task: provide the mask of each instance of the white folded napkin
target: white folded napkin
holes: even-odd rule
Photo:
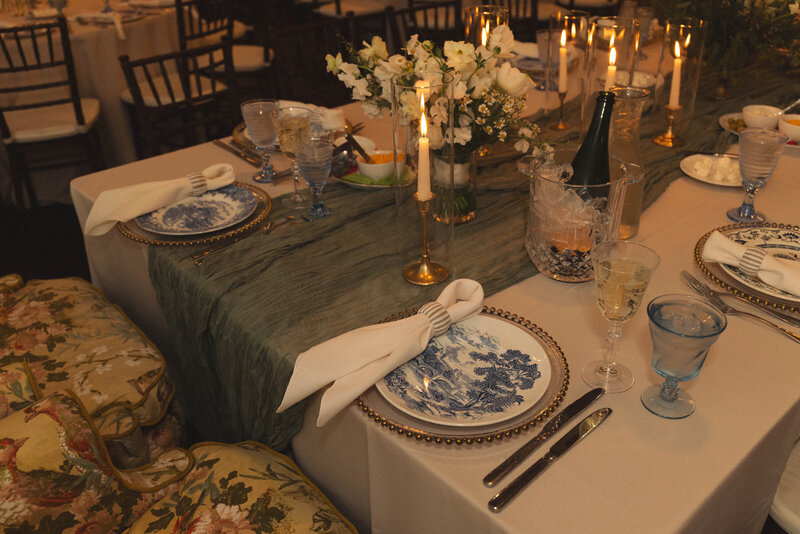
[[[149,182],[103,191],[97,198],[87,218],[84,233],[88,235],[101,235],[112,229],[117,221],[127,221],[138,216],[172,204],[193,194],[202,194],[205,190],[218,189],[234,182],[235,175],[232,166],[228,164],[215,164],[198,173],[193,173],[185,177],[164,181]]]
[[[344,130],[345,126],[345,121],[343,111],[339,109],[329,109],[324,107],[288,100],[280,100],[280,107],[297,106],[307,108],[316,113],[320,119],[323,127],[327,130],[340,131]]]
[[[518,55],[524,57],[533,58],[535,59],[539,57],[538,45],[537,43],[525,42],[517,41],[515,40],[512,47],[512,51]]]
[[[84,22],[110,23],[114,24],[119,40],[126,40],[126,35],[123,29],[122,22],[122,14],[116,11],[108,13],[103,13],[99,12],[95,13],[87,13],[76,15],[70,18]]]
[[[363,327],[346,333],[324,342],[299,355],[296,361],[291,379],[277,412],[281,412],[323,387],[334,382],[322,397],[317,426],[323,426],[359,395],[392,371],[421,353],[433,337],[443,334],[453,322],[458,322],[478,314],[483,306],[483,288],[478,282],[467,279],[458,279],[448,285],[435,302],[424,305],[418,314],[397,321]]]
[[[783,259],[772,256],[764,249],[757,247],[748,247],[727,238],[716,230],[707,239],[702,256],[704,260],[720,263],[737,267],[749,275],[754,276],[773,287],[800,297],[800,262]]]

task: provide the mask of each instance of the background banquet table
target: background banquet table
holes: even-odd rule
[[[98,123],[106,164],[110,167],[134,161],[136,157],[133,135],[129,118],[120,96],[126,85],[118,59],[120,55],[127,54],[133,59],[165,53],[178,49],[177,29],[174,8],[157,9],[149,8],[142,11],[142,16],[123,24],[125,39],[120,39],[113,24],[80,24],[74,17],[84,14],[97,13],[104,7],[103,0],[70,0],[63,13],[69,20],[70,36],[80,94],[84,98],[94,98],[100,101],[100,117]],[[36,20],[20,18],[9,12],[0,13],[0,23],[7,24],[32,23]],[[64,182],[63,171],[45,173],[38,179]],[[9,184],[8,165],[0,164],[0,184]],[[58,200],[59,187],[41,188],[45,192],[52,190],[55,198],[44,198],[39,200],[45,204]],[[127,4],[112,1],[111,6],[117,9],[132,10]]]
[[[637,398],[643,388],[659,380],[649,368],[649,345],[645,314],[641,311],[627,327],[622,347],[623,359],[633,370],[638,382],[626,393],[607,396],[596,405],[613,407],[615,413],[593,436],[550,469],[501,514],[491,514],[485,504],[494,492],[483,487],[480,478],[522,442],[521,437],[488,445],[455,448],[419,443],[383,429],[353,405],[324,428],[313,427],[315,405],[310,404],[304,427],[291,443],[301,465],[361,529],[377,532],[445,530],[529,532],[533,524],[545,531],[759,531],[790,447],[800,433],[800,397],[793,382],[785,378],[800,370],[797,345],[755,324],[733,317],[699,377],[687,386],[698,402],[698,412],[684,421],[665,421],[648,413]],[[681,268],[693,269],[693,246],[709,229],[726,224],[725,209],[741,202],[742,191],[699,183],[682,176],[677,165],[682,152],[646,145],[652,173],[646,195],[649,203],[637,240],[654,248],[663,257],[647,295],[689,291],[677,278]],[[598,355],[604,324],[594,301],[593,284],[569,285],[534,276],[489,296],[487,304],[517,313],[543,327],[564,349],[572,376],[565,403],[587,390],[578,377],[581,366]],[[147,274],[148,250],[114,232],[85,239],[94,283],[125,310],[172,358],[189,358],[170,353],[168,321],[161,312]],[[233,164],[239,180],[247,181],[253,169],[217,147],[207,144],[73,180],[73,197],[81,224],[101,190],[151,179],[176,177],[224,160]],[[274,415],[252,404],[268,388],[283,390],[271,377],[218,355],[218,347],[209,346],[191,357],[240,387],[219,392],[229,404],[232,438],[243,439],[238,433],[261,427],[257,418]],[[800,92],[796,83],[769,79],[771,102],[757,82],[744,87],[740,101],[721,103],[703,102],[703,112],[687,148],[696,151],[713,149],[720,131],[716,118],[757,97],[761,103],[776,103]],[[785,156],[757,204],[775,221],[798,224],[795,208],[800,189],[791,170],[798,160]],[[334,216],[330,220],[290,227],[264,241],[266,251],[279,249],[282,258],[325,224],[325,233],[333,233],[345,221]],[[185,266],[184,254],[169,256],[153,250],[162,268],[181,270],[187,296],[202,287],[208,272]],[[273,300],[273,290],[282,280],[250,288],[265,310],[293,304]],[[357,298],[315,302],[311,311],[361,306]],[[379,140],[387,134],[374,122],[368,122],[363,135]],[[654,118],[642,130],[643,144],[661,127]],[[229,267],[240,286],[254,270],[237,271],[234,260]],[[352,121],[364,120],[356,105],[343,108]],[[265,188],[274,197],[289,190],[286,182]],[[332,335],[322,323],[305,341]],[[331,197],[347,198],[339,185],[330,187]],[[209,273],[228,268],[222,255]],[[269,333],[260,335],[247,343],[269,343]],[[235,259],[248,247],[244,246],[225,252]],[[479,253],[492,254],[492,243],[481,243]],[[298,303],[315,295],[297,294]],[[521,246],[522,234],[511,235]],[[319,276],[324,277],[325,265],[319,265]],[[289,365],[295,355],[286,354]]]

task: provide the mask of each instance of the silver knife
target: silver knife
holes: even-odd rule
[[[494,512],[499,512],[523,489],[535,478],[568,450],[603,422],[613,411],[609,408],[602,408],[592,413],[572,428],[562,438],[557,441],[545,455],[499,492],[489,501],[489,508]]]
[[[492,487],[516,467],[542,443],[558,431],[564,425],[605,393],[605,388],[594,388],[569,405],[546,424],[540,433],[529,440],[493,470],[483,478],[483,482],[487,487]]]
[[[255,167],[261,167],[261,160],[252,157],[247,154],[243,151],[230,145],[219,139],[214,139],[213,143],[223,149],[234,154],[250,164]]]

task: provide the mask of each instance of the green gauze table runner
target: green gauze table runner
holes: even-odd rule
[[[407,283],[401,277],[401,260],[394,252],[396,213],[394,191],[364,191],[333,183],[325,189],[324,199],[335,214],[313,223],[300,222],[268,235],[253,235],[208,258],[202,266],[195,266],[184,248],[149,247],[149,273],[171,334],[171,370],[184,398],[187,415],[201,439],[231,442],[252,439],[281,450],[301,427],[304,407],[302,403],[281,414],[276,414],[297,355],[312,346],[351,329],[372,324],[392,314],[435,299],[446,283],[424,289]],[[528,193],[524,178],[516,171],[516,158],[481,170],[478,180],[478,212],[476,220],[455,228],[455,277],[475,279],[482,284],[487,297],[537,273],[524,248]],[[661,112],[644,117],[641,129],[643,159],[646,165],[645,205],[649,205],[680,173],[678,163],[684,152],[654,146],[649,140],[665,127]],[[712,150],[721,130],[716,121],[722,113],[739,110],[744,102],[754,101],[751,93],[738,100],[715,104],[698,97],[698,110],[703,110],[685,148],[694,151]],[[797,87],[788,88],[785,81],[772,87],[782,94],[757,101],[779,105],[797,95]],[[285,214],[277,200],[273,205],[272,221]],[[547,117],[539,120],[542,125],[555,118]]]

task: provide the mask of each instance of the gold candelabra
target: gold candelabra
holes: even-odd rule
[[[415,192],[414,196],[417,201],[417,205],[421,220],[422,240],[422,255],[420,260],[411,263],[403,269],[403,276],[406,281],[412,284],[423,286],[433,285],[441,282],[447,279],[449,275],[448,269],[443,265],[430,260],[430,251],[428,239],[428,215],[431,210],[431,206],[433,195],[427,200],[419,200],[418,196]]]
[[[684,145],[685,141],[674,133],[674,126],[682,106],[665,106],[667,113],[667,131],[652,139],[654,143],[660,146],[669,147],[675,147]]]

